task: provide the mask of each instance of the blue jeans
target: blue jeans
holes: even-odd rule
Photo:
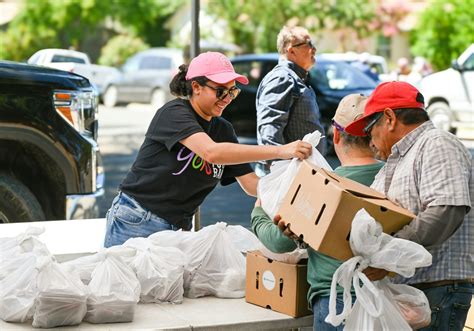
[[[313,331],[342,331],[344,328],[344,324],[341,323],[339,326],[335,327],[330,324],[325,322],[325,319],[329,313],[329,296],[316,296],[313,300],[312,308],[314,316],[313,327]],[[344,306],[342,294],[337,296],[336,301],[336,308],[337,314],[341,314]],[[355,298],[353,295],[352,300],[354,304]]]
[[[108,247],[116,245],[120,245],[130,238],[135,237],[147,237],[156,232],[167,230],[176,230],[180,229],[142,207],[131,197],[120,191],[114,199],[111,207],[108,211],[106,217],[107,221],[105,238],[104,243],[104,247]]]
[[[473,293],[473,289],[472,284],[466,283],[427,288],[423,290],[428,299],[432,311],[431,318],[431,323],[429,327],[421,329],[419,330],[428,331],[433,331],[437,330],[442,331],[462,331],[464,327],[471,302]]]

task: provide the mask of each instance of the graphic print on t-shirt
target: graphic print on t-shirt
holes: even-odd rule
[[[190,150],[183,146],[179,151],[177,155],[177,161],[181,162],[182,161],[184,162],[183,167],[177,172],[172,173],[173,175],[178,176],[182,174],[190,165],[194,169],[201,172],[204,171],[206,175],[211,176],[220,180],[224,171],[224,165],[216,164],[209,163]]]

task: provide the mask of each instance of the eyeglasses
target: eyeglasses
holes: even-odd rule
[[[371,138],[371,132],[373,127],[380,119],[383,115],[385,113],[381,112],[378,112],[377,114],[373,116],[372,120],[363,128],[363,132],[370,138]]]
[[[239,94],[241,90],[235,86],[234,86],[229,89],[222,87],[215,87],[205,84],[202,85],[217,91],[216,92],[216,96],[219,100],[223,100],[229,95],[232,100],[236,98]]]
[[[338,131],[343,132],[344,132],[345,128],[343,127],[333,119],[331,123],[332,123],[332,124]]]
[[[312,40],[308,40],[308,41],[303,42],[293,45],[290,46],[294,47],[298,47],[302,46],[307,45],[312,49],[316,49],[316,47],[313,43]]]

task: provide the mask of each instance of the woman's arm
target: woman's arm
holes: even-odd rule
[[[179,142],[208,162],[215,164],[220,164],[227,165],[253,162],[262,160],[279,159],[287,159],[296,157],[300,159],[306,159],[311,155],[312,147],[309,143],[298,140],[289,144],[280,146],[259,146],[225,142],[219,143],[214,142],[206,133],[200,132],[191,135]]]
[[[245,175],[237,177],[236,178],[239,184],[242,188],[248,195],[256,197],[257,195],[257,186],[259,179],[259,177],[254,173],[256,172],[252,172]]]

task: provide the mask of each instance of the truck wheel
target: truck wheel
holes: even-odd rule
[[[0,173],[0,223],[8,223],[26,221],[45,221],[45,216],[41,206],[36,198],[30,190],[18,180],[4,173]]]
[[[444,102],[438,101],[440,102],[435,102],[428,107],[427,111],[435,127],[436,127],[455,134],[457,129],[452,127],[452,112],[448,105]]]
[[[165,91],[159,88],[156,88],[152,93],[150,103],[154,108],[158,108],[162,106],[163,106],[166,101],[166,96]]]
[[[114,107],[117,105],[118,93],[117,88],[114,86],[109,86],[106,90],[103,96],[103,104],[107,107]]]

